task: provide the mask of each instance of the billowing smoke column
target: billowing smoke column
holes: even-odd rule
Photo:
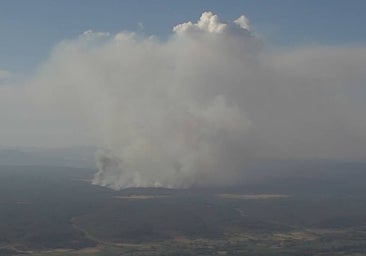
[[[109,95],[106,115],[113,113],[112,120],[107,121],[114,131],[107,130],[105,135],[108,139],[105,150],[100,152],[97,157],[99,170],[94,179],[94,183],[118,189],[131,186],[144,187],[188,187],[194,185],[232,183],[238,178],[247,158],[245,153],[247,132],[250,128],[251,122],[236,101],[227,100],[226,87],[233,86],[232,81],[226,79],[225,63],[217,65],[224,60],[227,49],[221,49],[222,41],[232,33],[244,40],[251,41],[251,37],[245,17],[238,19],[237,24],[222,24],[216,15],[206,11],[197,24],[185,23],[174,27],[175,37],[165,43],[158,43],[153,39],[138,40],[133,35],[119,34],[112,42],[120,51],[121,65],[113,75],[117,75],[121,70],[120,84],[113,86],[114,95]],[[245,51],[246,47],[233,43],[233,46]],[[124,54],[128,55],[129,60],[124,62]],[[223,83],[217,84],[216,79],[221,79]],[[130,44],[134,45],[135,49],[125,46]]]
[[[117,189],[132,187],[181,187],[234,184],[247,178],[245,170],[246,166],[254,161],[283,158],[322,158],[365,159],[366,145],[365,138],[366,118],[364,108],[353,97],[361,81],[365,81],[366,52],[364,48],[316,48],[295,49],[285,52],[276,52],[263,49],[264,44],[252,34],[247,17],[243,16],[231,23],[221,22],[217,15],[205,11],[197,23],[188,22],[175,26],[173,35],[166,41],[125,32],[113,35],[88,31],[75,40],[65,41],[57,46],[48,62],[42,68],[35,83],[41,86],[43,94],[75,112],[81,108],[86,118],[82,119],[99,146],[100,150],[97,157],[99,170],[92,183]]]

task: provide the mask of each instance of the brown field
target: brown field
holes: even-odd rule
[[[129,195],[127,196],[115,196],[112,198],[127,200],[144,200],[148,199],[163,198],[169,197],[169,195]]]
[[[291,196],[284,194],[218,194],[217,196],[224,199],[234,199],[253,200],[259,200],[270,199],[274,199],[287,198]]]

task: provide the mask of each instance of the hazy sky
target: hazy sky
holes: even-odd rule
[[[117,188],[144,186],[186,187],[198,184],[232,184],[243,178],[245,166],[254,161],[278,159],[329,159],[366,161],[366,155],[366,37],[363,27],[365,23],[365,1],[187,1],[183,2],[169,1],[0,1],[0,122],[0,147],[39,147],[48,148],[91,145],[99,148],[98,161],[99,172],[95,178],[94,183]]]
[[[194,0],[178,1],[159,0],[149,1],[127,0],[123,1],[115,0],[67,0],[63,1],[47,0],[35,0],[31,1],[17,0],[0,0],[0,70],[8,70],[14,73],[28,73],[36,68],[38,64],[46,59],[54,45],[67,38],[74,38],[86,30],[103,31],[114,33],[124,30],[130,30],[149,35],[156,35],[164,38],[171,34],[172,25],[195,19],[204,11],[209,10],[219,14],[222,20],[232,20],[244,13],[250,20],[255,31],[267,40],[271,41],[272,45],[289,46],[304,44],[343,44],[364,43],[366,39],[366,34],[363,27],[366,23],[365,11],[366,7],[366,2],[362,0],[305,0],[301,1],[285,0],[276,1],[260,0],[220,1],[198,1]]]

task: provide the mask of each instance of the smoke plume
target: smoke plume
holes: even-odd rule
[[[153,36],[148,37],[128,32],[122,32],[115,35],[86,31],[79,38],[62,42],[54,49],[50,58],[40,69],[31,87],[56,106],[62,105],[67,112],[73,112],[73,120],[87,127],[87,131],[100,149],[97,158],[98,170],[93,183],[117,189],[132,187],[181,187],[234,184],[246,179],[245,167],[256,161],[276,159],[311,158],[330,158],[354,160],[366,160],[366,109],[361,94],[365,95],[366,48],[361,46],[332,46],[304,47],[285,51],[271,49],[251,31],[248,19],[244,15],[232,22],[222,22],[217,15],[205,11],[197,22],[188,22],[174,26],[172,36],[164,42]]]

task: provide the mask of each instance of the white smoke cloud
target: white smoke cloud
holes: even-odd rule
[[[99,170],[93,183],[117,189],[136,186],[153,187],[186,187],[198,185],[222,185],[238,183],[247,178],[245,170],[250,162],[280,158],[331,158],[355,160],[366,160],[366,117],[362,94],[365,95],[366,47],[318,47],[295,49],[288,51],[270,51],[250,32],[248,19],[243,15],[233,22],[223,22],[213,13],[205,11],[197,23],[189,22],[173,27],[174,34],[167,41],[160,41],[154,37],[143,37],[130,32],[123,32],[113,35],[88,31],[75,40],[64,41],[57,46],[28,87],[35,98],[48,100],[45,106],[62,106],[62,113],[73,113],[71,119],[75,126],[86,127],[86,131],[100,150],[97,159]],[[64,141],[72,138],[62,137]]]
[[[242,28],[248,30],[250,29],[250,24],[249,19],[245,16],[243,15],[241,16],[233,22],[236,23],[238,25]]]
[[[222,23],[219,19],[219,17],[211,12],[204,12],[201,16],[198,22],[196,23],[189,22],[177,25],[173,28],[173,31],[177,33],[196,32],[220,33],[223,33],[228,28],[228,24]]]

